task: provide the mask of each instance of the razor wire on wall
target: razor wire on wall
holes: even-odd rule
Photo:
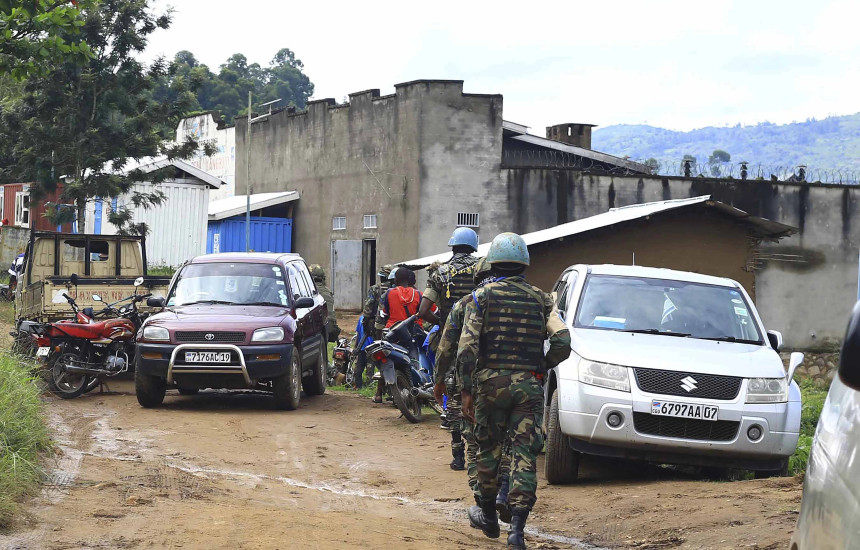
[[[696,159],[683,159],[676,161],[637,161],[630,159],[617,159],[617,162],[606,162],[561,151],[545,150],[504,149],[502,166],[509,168],[552,168],[618,175],[639,175],[649,172],[654,175],[673,176],[691,178],[713,178],[724,179],[815,183],[845,185],[860,185],[860,170],[840,169],[832,169],[803,165],[790,166],[772,165],[749,162],[703,162]]]

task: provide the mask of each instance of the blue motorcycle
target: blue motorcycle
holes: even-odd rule
[[[328,374],[328,386],[344,384],[351,388],[356,386],[356,369],[360,352],[366,349],[375,340],[364,332],[363,323],[364,315],[359,318],[353,337],[349,340],[343,337],[339,339],[333,351],[333,355]]]
[[[433,364],[421,347],[427,335],[416,324],[418,315],[414,315],[393,326],[381,341],[377,341],[367,347],[366,352],[369,360],[379,372],[373,378],[386,385],[386,390],[392,397],[396,406],[409,422],[416,423],[421,420],[424,406],[428,406],[441,415],[442,411],[435,401],[433,393]]]

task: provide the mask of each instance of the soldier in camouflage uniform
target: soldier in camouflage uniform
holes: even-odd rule
[[[468,294],[454,304],[446,322],[438,345],[434,370],[435,394],[436,401],[441,405],[447,389],[445,380],[453,375],[456,388],[461,377],[456,360],[457,350],[463,325],[466,303],[471,300],[471,294]],[[460,430],[465,441],[466,468],[468,473],[469,487],[473,491],[476,502],[480,503],[480,494],[478,490],[476,457],[478,448],[474,436],[474,430],[470,418],[461,418]],[[497,500],[497,505],[503,521],[510,522],[510,515],[506,500],[511,460],[511,438],[505,438],[499,472],[500,491]],[[473,278],[476,288],[493,281],[490,264],[481,257],[476,263]]]
[[[326,284],[326,274],[324,269],[318,264],[312,264],[309,268],[310,273],[319,293],[325,300],[327,304],[329,314],[326,327],[329,342],[336,342],[341,330],[338,326],[333,294]]]
[[[472,255],[478,248],[478,236],[471,228],[460,227],[454,231],[448,244],[452,247],[453,254],[451,259],[431,271],[418,314],[419,318],[437,325],[442,329],[454,304],[459,300],[470,293],[474,287],[473,274],[477,259]],[[453,459],[449,466],[455,470],[465,470],[464,445],[460,428],[461,413],[460,408],[459,390],[449,377],[447,386],[448,400],[445,422],[451,433],[451,447]],[[440,335],[438,331],[435,336],[429,343],[431,350],[436,354]],[[435,304],[439,309],[438,316],[431,311]]]
[[[513,438],[513,460],[508,500],[512,516],[507,542],[508,548],[525,549],[523,530],[529,513],[536,501],[537,476],[536,459],[543,446],[542,420],[544,395],[542,380],[544,369],[544,341],[548,335],[547,323],[554,309],[551,296],[528,284],[521,275],[530,262],[527,247],[521,236],[504,232],[494,239],[487,257],[498,279],[474,291],[466,306],[464,325],[458,349],[458,360],[462,373],[462,398],[464,415],[473,419],[476,439],[479,448],[477,457],[480,504],[469,509],[470,524],[491,538],[498,538],[500,534],[496,504],[499,468],[504,440],[510,432]],[[570,348],[569,335],[556,340],[553,345]]]
[[[376,333],[375,326],[375,320],[377,316],[378,308],[380,299],[390,287],[391,283],[388,278],[393,269],[392,265],[386,264],[378,271],[379,282],[370,288],[363,307],[362,316],[362,326],[364,334],[376,340],[380,337]],[[364,371],[367,365],[367,358],[365,352],[360,349],[355,351],[358,353],[355,375],[355,382],[356,387],[362,387]],[[372,373],[368,372],[368,380]]]

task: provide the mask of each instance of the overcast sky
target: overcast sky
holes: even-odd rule
[[[158,5],[175,7],[174,26],[153,35],[148,55],[168,55],[187,48],[214,71],[233,53],[244,53],[250,61],[266,66],[278,49],[288,47],[305,63],[305,71],[315,85],[315,98],[334,97],[340,102],[347,94],[375,87],[392,94],[395,83],[418,79],[464,79],[466,92],[504,94],[504,119],[531,126],[533,133],[543,135],[545,126],[565,122],[585,122],[604,126],[623,123],[642,123],[682,130],[712,125],[751,124],[766,120],[778,123],[859,112],[860,77],[859,1],[641,1],[478,2],[474,0],[419,2],[370,1],[286,2],[267,0],[158,0]]]

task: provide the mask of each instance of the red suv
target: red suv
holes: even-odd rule
[[[162,403],[167,388],[177,388],[181,394],[190,395],[204,388],[259,389],[271,391],[279,408],[291,410],[298,406],[302,388],[308,396],[324,394],[328,359],[325,329],[328,312],[325,300],[320,296],[301,257],[294,254],[231,253],[199,256],[183,265],[173,278],[166,298],[149,299],[148,305],[165,308],[144,322],[137,336],[135,384],[137,399],[144,408],[156,407]]]

